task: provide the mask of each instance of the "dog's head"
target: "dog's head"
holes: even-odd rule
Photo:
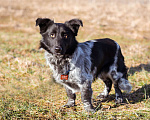
[[[40,42],[40,48],[42,48],[49,52],[50,53],[58,56],[59,55],[72,54],[77,46],[77,42],[78,43],[75,38],[76,35],[77,37],[78,30],[80,26],[83,26],[82,21],[78,19],[74,19],[67,21],[64,23],[54,23],[54,21],[50,19],[46,18],[38,18],[36,21],[36,26],[39,26],[40,28],[40,34],[41,34],[43,38]]]

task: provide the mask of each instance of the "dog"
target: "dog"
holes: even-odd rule
[[[43,48],[45,51],[45,56],[47,63],[53,71],[53,76],[57,83],[61,84],[65,87],[68,97],[68,101],[65,107],[71,107],[75,106],[76,92],[81,92],[81,99],[83,103],[85,110],[89,112],[96,112],[92,104],[92,92],[91,84],[95,79],[100,78],[105,83],[105,87],[103,92],[98,95],[97,98],[106,98],[110,92],[113,82],[115,91],[115,99],[117,104],[123,102],[123,98],[122,94],[121,89],[130,92],[132,87],[127,78],[127,69],[124,62],[124,58],[122,54],[121,49],[117,42],[108,38],[91,40],[86,42],[80,43],[75,39],[78,33],[79,27],[84,25],[80,19],[72,19],[63,23],[56,23],[52,20],[48,18],[37,18],[36,22],[36,26],[39,26],[40,30],[40,34],[43,36],[40,42],[40,48]]]

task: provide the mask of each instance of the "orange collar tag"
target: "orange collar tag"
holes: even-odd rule
[[[61,75],[61,80],[68,80],[68,75]]]

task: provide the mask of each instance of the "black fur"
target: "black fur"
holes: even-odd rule
[[[64,23],[54,23],[54,21],[47,18],[38,18],[36,21],[36,25],[40,27],[40,32],[42,36],[42,40],[40,42],[40,47],[46,50],[45,54],[47,62],[53,71],[53,75],[56,81],[57,82],[65,86],[68,98],[68,103],[64,106],[70,107],[74,106],[76,97],[75,92],[81,91],[81,97],[84,107],[88,111],[94,111],[91,100],[92,96],[92,91],[91,84],[96,78],[100,78],[104,81],[105,85],[104,91],[98,95],[98,98],[103,98],[107,97],[111,89],[113,82],[114,86],[116,95],[116,102],[119,103],[123,101],[121,89],[129,91],[131,90],[131,86],[127,79],[127,72],[126,67],[124,63],[124,58],[121,52],[120,46],[114,41],[108,38],[102,39],[93,40],[82,43],[78,43],[76,39],[77,34],[80,26],[84,26],[83,25],[82,21],[78,19],[74,19],[67,21]],[[67,73],[69,76],[69,80],[60,80],[60,76]]]

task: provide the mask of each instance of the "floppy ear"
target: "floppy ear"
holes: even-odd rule
[[[49,25],[55,24],[53,23],[55,22],[47,18],[38,18],[36,21],[36,26],[38,26],[39,24],[40,29],[40,33],[42,33],[46,32],[47,29]]]
[[[83,24],[81,20],[79,19],[72,19],[70,20],[65,22],[65,23],[73,32],[75,36],[77,36],[78,30],[81,25],[83,28]]]

